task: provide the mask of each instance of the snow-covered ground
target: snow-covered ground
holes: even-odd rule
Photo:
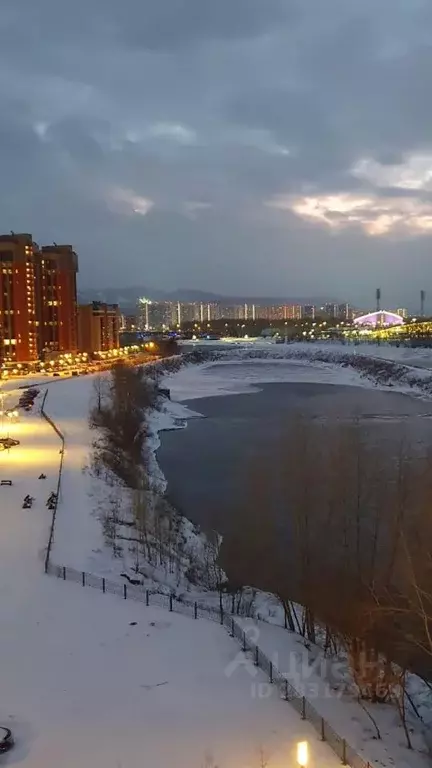
[[[345,343],[327,342],[279,344],[258,339],[244,343],[222,344],[216,348],[209,349],[199,347],[190,354],[207,365],[202,367],[201,373],[214,362],[232,364],[247,361],[257,363],[261,360],[268,364],[272,363],[273,371],[277,361],[305,366],[309,370],[301,374],[302,380],[317,382],[325,380],[336,383],[378,387],[384,389],[391,387],[400,392],[423,397],[432,397],[432,369],[429,365],[431,352],[424,349],[399,348],[386,344],[369,344],[357,345]],[[290,380],[289,368],[282,368],[277,376],[256,376],[251,380],[248,371],[242,380],[240,376],[234,388],[231,375],[227,382],[216,368],[211,372],[217,374],[212,383],[209,379],[206,383],[196,371],[192,387],[187,373],[182,370],[180,377],[170,377],[178,391],[178,399],[188,399],[188,392],[192,392],[191,397],[246,392],[251,385],[261,382]],[[327,370],[326,379],[322,379],[326,366]],[[168,380],[164,385],[169,386]]]
[[[93,382],[95,377],[83,377],[64,381],[61,386],[49,387],[45,408],[64,436],[66,447],[53,545],[53,562],[106,577],[119,578],[122,572],[130,572],[133,559],[124,542],[122,543],[123,553],[115,559],[104,535],[102,520],[111,505],[119,500],[124,518],[128,520],[127,511],[131,505],[131,495],[128,489],[121,485],[113,477],[108,484],[104,479],[96,478],[91,469],[93,443],[97,435],[89,426],[89,412],[94,399]],[[196,415],[180,404],[167,404],[167,410],[157,411],[150,415],[150,460],[154,486],[163,492],[165,481],[155,459],[155,451],[159,444],[159,430],[180,428],[186,424],[185,417]],[[155,572],[156,582],[164,577]],[[150,588],[154,585],[148,579],[146,586]],[[127,535],[128,529],[120,532]]]
[[[93,377],[82,377],[63,381],[49,386],[45,409],[64,435],[66,448],[62,475],[61,488],[54,537],[53,557],[55,562],[91,572],[97,571],[94,560],[104,549],[102,526],[97,515],[97,500],[94,496],[95,484],[91,474],[87,470],[91,457],[91,448],[94,437],[89,427],[89,415],[93,385]]]
[[[348,353],[365,355],[382,359],[391,360],[410,366],[432,369],[432,348],[424,348],[420,347],[414,348],[402,346],[398,347],[392,344],[385,343],[375,344],[363,343],[358,345],[350,344],[343,345],[335,343],[329,343],[323,342],[318,345],[326,349],[331,348],[335,350],[340,349]]]
[[[260,350],[266,350],[271,354],[282,355],[284,349],[306,350],[310,352],[320,350],[337,355],[344,354],[360,355],[398,362],[410,366],[424,368],[432,370],[432,348],[398,346],[386,342],[374,343],[358,343],[348,342],[343,343],[335,341],[298,342],[287,345],[276,345],[273,339],[253,338],[255,339],[231,339],[221,340],[218,346],[222,350],[235,352],[239,349]],[[186,349],[215,349],[215,342],[199,341],[192,342],[182,342]]]
[[[238,645],[216,624],[172,614],[51,578],[43,574],[43,560],[52,516],[44,504],[55,484],[59,458],[57,437],[48,424],[35,413],[23,416],[14,429],[22,444],[10,452],[0,452],[0,479],[12,479],[13,487],[1,487],[0,586],[2,629],[0,636],[1,680],[0,723],[12,728],[17,743],[9,755],[0,758],[2,766],[18,764],[30,768],[90,766],[94,768],[152,768],[219,766],[223,768],[260,768],[260,749],[268,758],[268,768],[281,768],[294,762],[295,741],[305,739],[310,741],[313,765],[335,768],[338,762],[330,750],[319,742],[311,728],[283,701],[256,697],[252,683],[264,678],[254,678],[238,663]],[[72,446],[65,458],[71,477],[76,466],[75,482],[66,483],[62,493],[74,493],[78,502],[85,501],[79,490],[80,476],[78,469],[80,455],[72,449],[79,433],[70,412],[61,423]],[[22,500],[26,493],[36,497],[32,509],[22,509]],[[42,470],[48,479],[37,480]]]
[[[164,384],[170,389],[172,400],[181,402],[187,400],[235,394],[245,394],[255,392],[261,383],[285,383],[294,382],[332,384],[352,386],[373,386],[371,382],[364,379],[354,370],[347,368],[341,368],[328,363],[315,362],[312,364],[302,361],[282,359],[254,359],[250,361],[245,358],[223,360],[196,365],[185,366],[176,373],[165,377]],[[274,347],[269,350],[270,355],[273,350],[279,352],[280,348]]]
[[[290,708],[273,697],[269,701],[255,700],[249,674],[244,669],[234,692],[225,674],[229,660],[236,657],[237,649],[218,626],[123,602],[115,598],[42,576],[42,562],[51,518],[43,502],[55,485],[60,443],[52,429],[35,415],[25,416],[16,428],[23,431],[23,444],[9,455],[0,453],[0,474],[16,480],[12,489],[2,488],[3,535],[0,545],[0,568],[5,568],[2,581],[6,614],[12,621],[0,643],[3,658],[25,656],[26,662],[15,675],[8,666],[3,702],[18,702],[8,710],[0,708],[0,716],[7,725],[8,714],[17,715],[12,724],[20,739],[14,754],[31,767],[60,763],[50,749],[70,751],[70,762],[61,761],[61,765],[89,764],[127,768],[144,765],[156,768],[180,763],[188,767],[206,765],[205,752],[212,753],[217,766],[259,766],[258,751],[261,744],[273,754],[269,767],[289,764],[294,740],[301,737],[302,725]],[[124,558],[114,559],[105,541],[99,514],[119,488],[109,488],[88,471],[94,434],[87,426],[93,385],[91,376],[49,382],[46,409],[65,435],[66,447],[63,477],[54,538],[53,561],[117,579],[127,563]],[[217,395],[252,392],[264,382],[299,381],[373,387],[377,385],[354,369],[337,364],[339,355],[358,354],[360,349],[333,344],[333,363],[311,359],[283,360],[283,353],[329,351],[329,345],[274,345],[261,343],[248,348],[265,349],[278,356],[278,360],[254,360],[246,365],[241,359],[183,367],[176,374],[165,377],[164,384],[170,388],[173,400],[151,416],[151,445],[154,479],[160,489],[165,485],[154,456],[159,430],[185,427],[188,418],[199,415],[184,406],[181,401]],[[321,712],[354,743],[357,733],[347,721],[358,718],[358,734],[364,734],[361,711],[342,723],[331,709]],[[387,752],[366,752],[383,764],[403,766],[406,757],[395,742]],[[156,724],[162,721],[174,732],[176,748],[170,753],[166,734],[161,736]],[[334,765],[338,762],[327,752],[317,755],[312,765]],[[21,500],[27,492],[37,498],[33,510],[21,510]],[[13,626],[23,638],[14,655]],[[372,348],[360,352],[376,357],[385,347]],[[212,690],[219,693],[209,705],[204,697]],[[29,673],[27,659],[42,659]],[[24,606],[13,625],[14,605]],[[41,470],[49,476],[45,482],[36,480]],[[234,706],[222,701],[224,688]],[[113,737],[116,729],[131,736],[119,737]],[[288,635],[281,630],[280,643],[287,642]],[[35,706],[40,686],[42,706]],[[417,768],[418,757],[406,764]],[[276,648],[272,647],[264,645],[270,656]],[[9,384],[11,402],[16,395]],[[15,698],[12,677],[17,681]],[[30,693],[25,690],[28,676]],[[173,716],[179,710],[179,722]]]
[[[408,749],[400,719],[395,707],[388,705],[366,705],[379,727],[381,740],[377,739],[376,731],[371,720],[352,695],[344,690],[351,685],[345,661],[325,657],[321,648],[305,642],[302,637],[273,624],[238,618],[238,623],[243,626],[251,640],[258,645],[273,663],[275,668],[296,688],[349,744],[367,761],[384,766],[397,764],[397,768],[424,768],[428,763],[427,751],[421,733],[411,730],[414,752]]]

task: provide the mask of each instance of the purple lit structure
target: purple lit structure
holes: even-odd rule
[[[361,327],[368,326],[376,327],[395,326],[404,324],[404,319],[396,313],[383,310],[378,310],[380,311],[371,312],[356,318],[355,317],[354,324]]]

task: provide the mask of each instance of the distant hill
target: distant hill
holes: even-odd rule
[[[96,289],[79,289],[78,294],[79,303],[88,303],[92,301],[100,301],[108,303],[119,304],[124,312],[135,310],[138,299],[144,296],[155,301],[169,301],[202,302],[206,303],[215,302],[224,302],[231,304],[254,303],[258,305],[293,304],[312,304],[319,306],[329,301],[334,301],[326,297],[309,296],[303,297],[295,297],[291,296],[279,297],[247,296],[228,296],[211,292],[185,288],[169,292],[145,286],[137,286],[133,287]]]

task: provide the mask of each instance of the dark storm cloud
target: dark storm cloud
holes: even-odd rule
[[[4,12],[3,30],[20,25],[25,13],[27,22],[23,31],[27,38],[45,37],[48,32],[63,40],[69,39],[73,36],[98,38],[108,34],[114,39],[151,50],[170,50],[210,40],[233,40],[254,37],[292,19],[295,3],[291,0],[218,0],[144,0],[130,0],[120,3],[115,0],[93,0],[89,3],[60,3],[55,0],[38,0],[37,4],[30,0],[17,0],[17,8],[11,7]]]
[[[432,14],[430,3],[419,0],[239,0],[78,0],[68,4],[52,0],[3,0],[0,15],[0,159],[4,180],[0,193],[0,228],[33,230],[36,238],[74,241],[81,254],[81,277],[84,282],[163,284],[172,289],[180,284],[228,292],[305,293],[327,292],[362,302],[378,279],[399,304],[432,276],[429,254],[432,234],[432,104],[430,97],[432,62]],[[408,280],[402,277],[409,249],[411,268]]]

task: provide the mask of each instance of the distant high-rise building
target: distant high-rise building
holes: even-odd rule
[[[220,309],[220,305],[216,302],[211,303],[207,304],[208,318],[208,322],[211,322],[213,320],[218,320],[221,318]]]
[[[404,319],[406,319],[408,316],[408,310],[405,308],[399,308],[396,310],[396,314],[397,314]]]
[[[260,320],[261,319],[268,319],[268,309],[266,306],[258,305],[254,305],[255,318]]]
[[[248,305],[253,308],[252,310],[254,314],[253,319],[263,319],[271,321],[292,320],[300,319],[302,315],[302,310],[301,306],[297,305]]]
[[[272,321],[284,320],[286,313],[284,305],[273,305],[268,307],[268,319]]]
[[[344,321],[351,321],[353,318],[353,310],[351,306],[347,303],[343,303],[338,305],[337,312],[337,317]]]
[[[137,324],[141,330],[162,330],[174,327],[178,324],[179,309],[180,304],[176,302],[162,301],[153,301],[145,297],[138,299],[138,309]]]
[[[323,308],[323,309],[325,313],[329,318],[334,319],[338,317],[339,315],[339,305],[335,303],[326,303]]]
[[[245,305],[243,304],[238,305],[236,304],[226,305],[220,304],[220,319],[241,320],[245,319]]]
[[[302,316],[307,319],[310,319],[314,320],[315,318],[316,313],[316,309],[314,305],[304,305],[303,308]]]
[[[197,323],[204,322],[204,312],[204,305],[199,302],[178,302],[177,311],[177,322],[175,322],[175,318],[173,316],[174,324],[182,325],[184,323]]]
[[[284,313],[284,320],[300,320],[302,317],[302,309],[301,305],[286,305],[284,308],[285,312]]]
[[[244,312],[243,319],[251,321],[256,319],[256,308],[255,304],[253,304],[245,303],[244,308]]]
[[[138,300],[138,308],[137,323],[141,330],[161,330],[177,328],[189,323],[206,325],[212,321],[221,318],[223,309],[218,303],[171,301],[153,301],[144,297]]]
[[[80,352],[86,352],[90,354],[101,351],[110,351],[119,347],[120,318],[120,313],[118,305],[111,305],[99,302],[92,302],[91,304],[78,306],[78,343]]]
[[[124,332],[133,333],[138,331],[137,319],[135,315],[124,315],[122,314],[120,318],[120,332]]]

